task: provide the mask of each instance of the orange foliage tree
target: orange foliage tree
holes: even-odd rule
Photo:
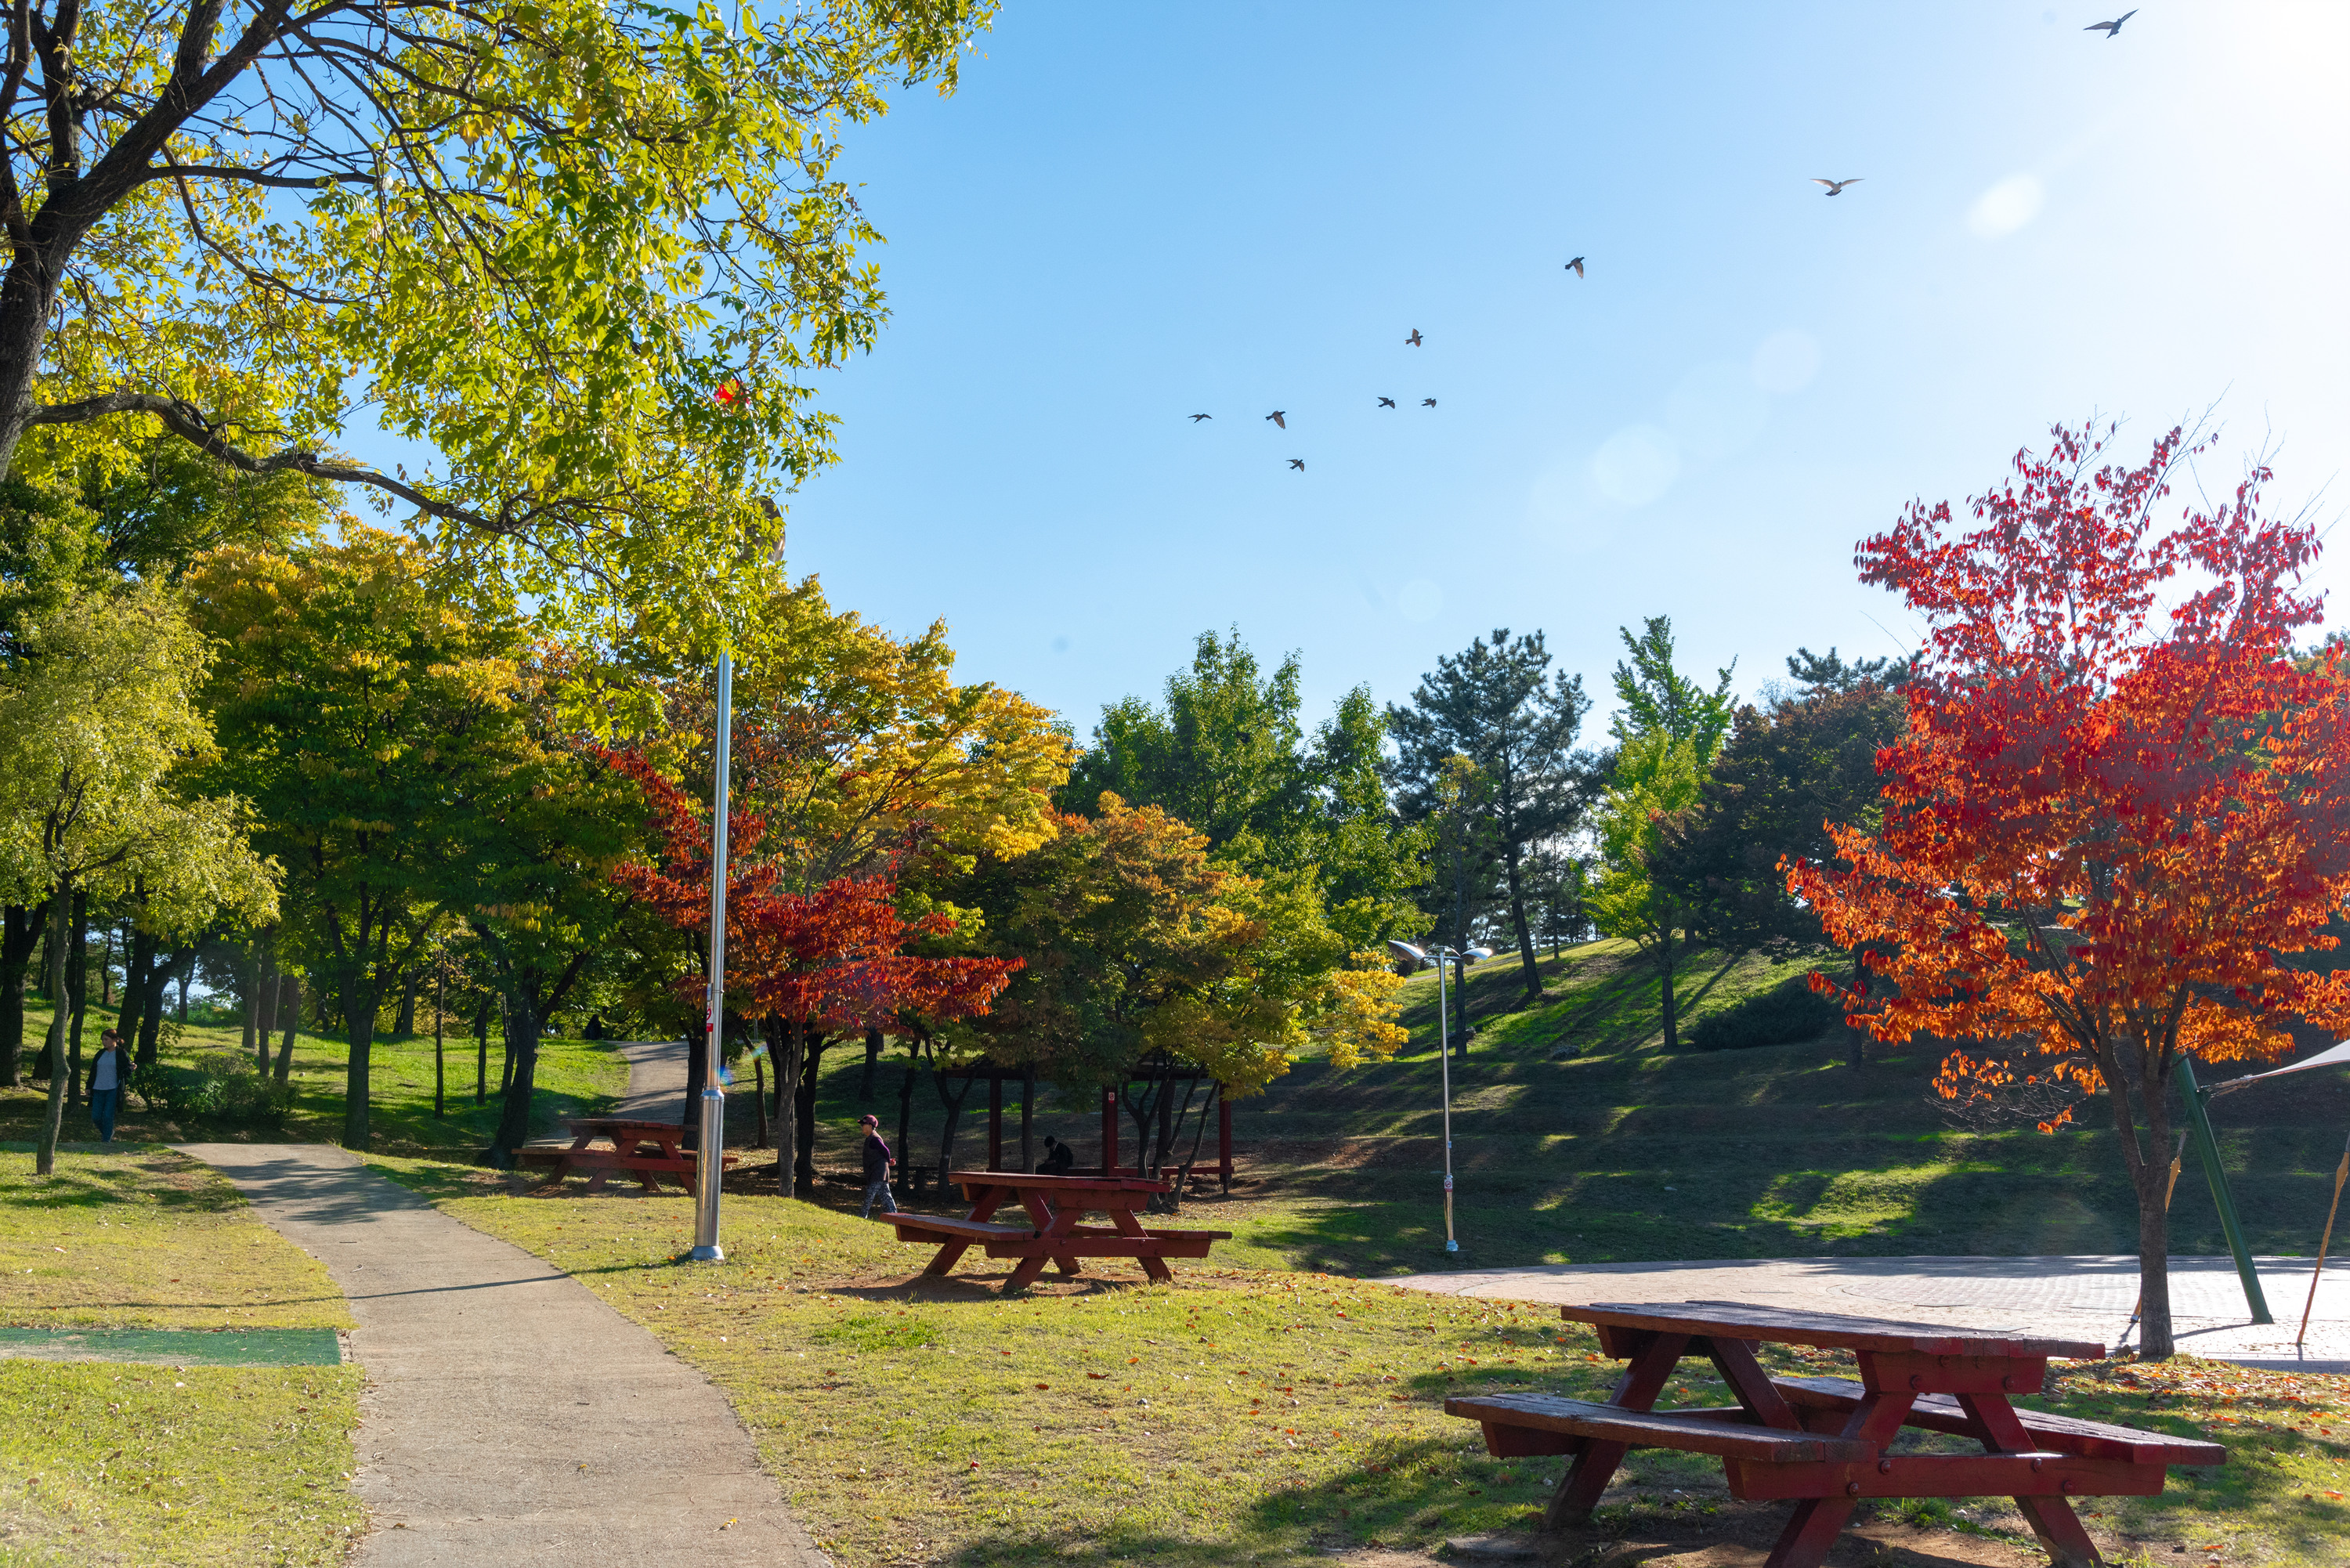
[[[776,1067],[776,1106],[779,1113],[777,1173],[782,1195],[794,1196],[798,1183],[812,1180],[813,1093],[802,1093],[802,1075],[812,1033],[897,1026],[909,1015],[939,1022],[983,1014],[1023,963],[1019,959],[919,956],[903,950],[910,943],[951,933],[956,920],[937,911],[910,920],[897,910],[897,878],[887,873],[834,878],[804,893],[782,889],[777,867],[760,855],[767,824],[757,815],[730,810],[727,932],[728,1011],[769,1020]],[[655,913],[683,930],[707,925],[712,869],[708,813],[639,753],[607,750],[601,755],[643,791],[662,851],[658,862],[630,861],[615,867],[611,878]]]
[[[1790,889],[1887,985],[1868,997],[1812,977],[1877,1039],[1955,1041],[1935,1085],[1960,1103],[2028,1087],[2055,1102],[2043,1132],[2070,1119],[2074,1104],[2103,1095],[2138,1203],[2145,1356],[2171,1355],[2166,1218],[2171,1083],[2180,1059],[2264,1062],[2290,1049],[2293,1021],[2350,1027],[2350,973],[2314,957],[2335,947],[2324,928],[2350,893],[2350,814],[2341,790],[2350,756],[2350,677],[2337,650],[2294,661],[2293,636],[2319,618],[2319,598],[2298,588],[2319,547],[2312,529],[2260,514],[2266,468],[2253,468],[2228,504],[2157,522],[2179,467],[2205,447],[2172,429],[2135,468],[2105,459],[2113,429],[2058,427],[2047,453],[2019,452],[2007,483],[1971,501],[1973,529],[1955,528],[1950,505],[1914,504],[1897,525],[1857,547],[1861,579],[1897,591],[1929,628],[1902,736],[1879,754],[1885,806],[1878,832],[1831,825],[1834,856],[1784,866]]]

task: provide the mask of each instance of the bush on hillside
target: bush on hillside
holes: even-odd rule
[[[266,1078],[242,1054],[223,1053],[202,1055],[192,1068],[163,1063],[134,1068],[129,1085],[149,1108],[176,1120],[205,1119],[220,1123],[266,1128],[282,1127],[292,1100],[292,1087]]]
[[[1688,1048],[1702,1052],[1768,1046],[1813,1040],[1842,1021],[1843,1012],[1835,1002],[1811,991],[1804,978],[1798,976],[1704,1016],[1687,1033]]]

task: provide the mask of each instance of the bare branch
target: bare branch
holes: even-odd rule
[[[172,162],[151,166],[140,174],[140,182],[163,178],[192,177],[235,180],[276,189],[302,190],[324,190],[339,182],[376,188],[380,182],[376,175],[356,172],[342,172],[307,176],[277,175],[231,165],[190,165]]]

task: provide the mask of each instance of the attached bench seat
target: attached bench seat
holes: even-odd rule
[[[2027,1434],[2049,1451],[2084,1458],[2118,1460],[2138,1465],[2207,1466],[2225,1463],[2225,1449],[2215,1443],[2017,1407],[2013,1412]],[[1822,1378],[1774,1378],[1773,1385],[1798,1413],[1817,1412],[1838,1419],[1858,1407],[1866,1390],[1857,1380]],[[1960,1437],[1972,1436],[1972,1426],[1955,1396],[1929,1394],[1916,1397],[1905,1424]]]
[[[1588,1438],[1631,1448],[1657,1447],[1770,1463],[1857,1463],[1876,1459],[1877,1445],[1816,1433],[1776,1430],[1755,1424],[1742,1408],[1645,1413],[1541,1393],[1451,1397],[1443,1407],[1448,1415],[1481,1422],[1490,1452],[1498,1458],[1575,1453]]]
[[[928,1241],[951,1238],[979,1241],[1034,1239],[1037,1234],[1033,1227],[995,1223],[952,1217],[900,1212],[868,1216],[871,1220],[895,1226],[899,1241]]]

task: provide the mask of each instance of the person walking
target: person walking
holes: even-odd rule
[[[89,1116],[99,1133],[101,1144],[111,1144],[125,1076],[118,1031],[109,1028],[101,1033],[99,1047],[91,1063],[87,1088]]]
[[[889,1179],[894,1161],[893,1152],[881,1136],[878,1117],[868,1113],[861,1118],[861,1127],[865,1134],[862,1148],[865,1190],[864,1217],[870,1218],[876,1200],[879,1200],[885,1213],[895,1214],[898,1210],[889,1185]]]

